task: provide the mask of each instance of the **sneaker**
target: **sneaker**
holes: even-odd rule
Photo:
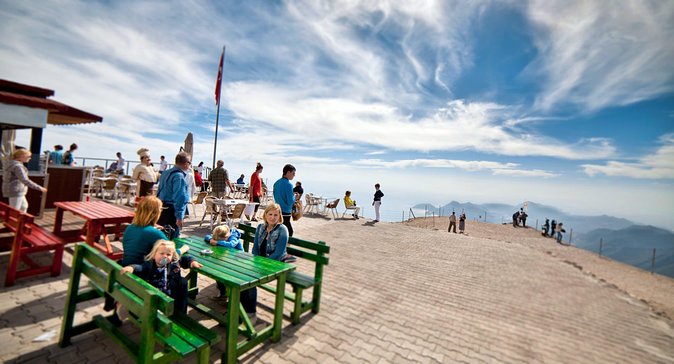
[[[118,327],[122,326],[122,321],[119,317],[117,313],[113,313],[113,314],[107,317],[107,319],[113,326]]]
[[[291,263],[297,261],[297,257],[292,255],[286,255],[286,256],[283,260],[283,262],[287,263]]]
[[[254,326],[257,322],[257,317],[256,313],[251,313],[253,314],[248,314],[249,319],[252,325]]]
[[[376,220],[371,220],[374,222],[379,222],[379,220],[375,219]]]
[[[212,295],[211,299],[217,301],[222,301],[226,302],[227,300],[227,295],[225,294],[218,294],[213,296]]]

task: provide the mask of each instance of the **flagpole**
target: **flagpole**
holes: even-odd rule
[[[225,46],[223,46],[222,52],[219,65],[218,77],[216,87],[216,96],[215,94],[217,106],[216,119],[215,131],[214,146],[212,166],[213,171],[216,167],[216,160],[217,142],[218,134],[219,116],[220,104],[221,86],[222,78],[223,66],[225,51]]]

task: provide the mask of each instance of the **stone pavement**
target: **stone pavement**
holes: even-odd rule
[[[240,358],[242,362],[281,363],[402,363],[505,362],[674,363],[674,321],[618,287],[559,258],[556,252],[534,247],[543,243],[523,238],[523,242],[464,236],[392,223],[346,220],[329,221],[319,218],[306,217],[296,225],[296,236],[311,240],[324,240],[331,246],[330,265],[326,267],[321,314],[307,316],[295,327],[284,321],[283,338],[278,344],[267,342]],[[76,337],[72,345],[62,350],[56,345],[57,336],[41,343],[33,340],[46,332],[59,332],[71,256],[66,252],[64,272],[60,277],[29,278],[19,280],[16,286],[0,290],[0,361],[23,363],[128,363],[130,357],[108,337],[98,330]],[[216,291],[211,282],[204,278],[199,298],[205,300]],[[87,316],[101,313],[101,304],[93,304],[85,309]],[[213,350],[212,359],[217,362],[225,344],[220,342]],[[269,307],[272,303],[271,295],[260,292],[261,302]],[[0,270],[4,270],[8,258],[0,255]],[[259,309],[262,320],[269,321],[270,313]],[[205,229],[189,228],[188,233],[203,234]],[[674,291],[674,280],[662,284]],[[203,319],[205,326],[215,326],[214,322]],[[307,266],[300,264],[299,270],[308,270]],[[190,312],[193,317],[201,318],[198,313]]]

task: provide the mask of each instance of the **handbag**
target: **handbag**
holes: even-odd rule
[[[303,215],[303,207],[301,201],[297,200],[293,205],[293,208],[291,213],[293,221],[296,221],[300,219]]]

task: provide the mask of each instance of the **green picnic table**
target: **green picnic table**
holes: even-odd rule
[[[217,246],[212,246],[199,237],[186,236],[175,240],[177,247],[185,245],[191,247],[187,254],[192,256],[203,265],[203,268],[192,268],[188,276],[190,297],[188,301],[192,307],[211,317],[226,327],[226,350],[222,357],[222,363],[235,363],[238,357],[269,338],[274,342],[278,342],[281,338],[282,321],[286,279],[289,272],[295,269],[294,265],[253,255],[239,250]],[[276,280],[276,285],[274,315],[272,324],[259,331],[255,330],[246,314],[241,314],[243,325],[239,324],[240,312],[245,312],[240,303],[240,291],[263,285]],[[227,311],[225,315],[221,313],[222,307],[212,308],[196,301],[197,287],[197,278],[199,274],[207,276],[226,286],[228,298]],[[201,254],[204,249],[212,249],[212,254]],[[239,332],[244,336],[244,341],[238,342]]]

